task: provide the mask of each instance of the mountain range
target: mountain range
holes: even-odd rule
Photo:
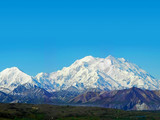
[[[0,102],[3,103],[15,103],[44,104],[64,105],[83,106],[94,106],[101,107],[118,109],[127,110],[160,110],[160,90],[146,90],[134,87],[132,88],[120,90],[106,91],[92,91],[88,90],[82,93],[75,92],[64,90],[51,93],[47,92],[44,88],[39,88],[35,86],[31,88],[27,88],[23,86],[18,86],[17,88],[12,91],[12,92],[7,94],[2,92],[0,92]]]
[[[157,91],[145,90],[138,88],[134,87],[132,88],[120,90],[108,91],[95,92],[89,91],[77,96],[69,101],[70,103],[75,104],[88,105],[95,105],[108,108],[113,108],[127,110],[160,110],[160,91]]]
[[[71,66],[65,67],[61,70],[56,71],[51,73],[40,73],[35,76],[30,76],[25,73],[16,67],[8,68],[0,72],[0,102],[4,102],[35,103],[40,103],[63,104],[72,104],[95,105],[103,107],[107,107],[123,109],[129,110],[136,109],[159,109],[160,94],[159,90],[160,86],[160,81],[152,76],[148,73],[136,65],[128,61],[123,58],[116,58],[112,56],[109,56],[105,58],[96,58],[91,56],[87,56],[83,58],[74,62]],[[155,104],[149,104],[153,102]]]
[[[92,88],[103,90],[116,90],[134,87],[142,88],[143,89],[158,90],[160,86],[160,83],[158,79],[156,79],[148,73],[140,68],[136,65],[132,63],[131,63],[123,58],[114,58],[113,56],[109,56],[105,58],[95,58],[91,56],[88,56],[74,62],[71,66],[67,67],[65,67],[61,70],[55,71],[57,72],[47,73],[40,73],[35,76],[36,77],[30,76],[20,70],[16,67],[8,68],[0,72],[0,91],[2,91],[6,93],[8,93],[12,91],[17,87],[20,85],[35,86],[35,85],[48,91],[49,92],[57,91],[62,90],[66,90],[71,87],[73,87],[79,91],[83,91]]]

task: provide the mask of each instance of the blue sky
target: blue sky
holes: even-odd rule
[[[61,69],[65,66],[68,66],[76,60],[84,57],[88,55],[91,55],[95,57],[106,57],[110,55],[117,57],[122,57],[136,64],[160,80],[160,13],[160,2],[155,0],[136,0],[132,1],[126,0],[77,0],[29,0],[24,1],[20,0],[7,0],[3,1],[0,1],[0,62],[0,71],[8,67],[16,66],[28,74],[33,76],[40,72],[52,72]]]

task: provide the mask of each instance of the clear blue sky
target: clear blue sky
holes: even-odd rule
[[[28,74],[33,76],[40,72],[52,72],[62,68],[62,67],[71,65],[76,59],[79,59],[89,55],[96,57],[107,57],[108,55],[112,55],[116,57],[122,57],[136,64],[160,80],[160,6],[160,0],[150,0],[2,0],[0,2],[0,71],[8,67],[16,66]]]

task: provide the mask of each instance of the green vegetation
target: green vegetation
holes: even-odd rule
[[[160,118],[160,111],[126,111],[115,109],[110,109],[94,107],[81,107],[75,106],[77,107],[71,106],[59,106],[43,104],[39,105],[27,104],[17,104],[11,103],[13,104],[0,104],[0,120],[159,120]]]

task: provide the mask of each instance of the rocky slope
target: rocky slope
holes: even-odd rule
[[[96,106],[108,108],[113,108],[127,110],[160,110],[160,91],[146,90],[134,87],[129,89],[118,90],[108,91],[98,91],[94,90],[90,91],[89,90],[81,94],[75,91],[73,92],[74,91],[63,90],[50,93],[44,89],[36,86],[28,88],[24,86],[21,85],[16,88],[10,93],[8,94],[1,92],[0,93],[0,102],[3,103],[26,103],[41,104],[45,104],[66,105],[76,105],[81,106],[79,105],[86,106]]]
[[[93,105],[95,105],[108,108],[114,108],[126,110],[159,110],[160,108],[160,92],[158,91],[154,91],[144,90],[135,87],[128,89],[111,91],[93,92],[87,92],[78,96],[71,100],[70,99],[70,103],[75,104]]]

